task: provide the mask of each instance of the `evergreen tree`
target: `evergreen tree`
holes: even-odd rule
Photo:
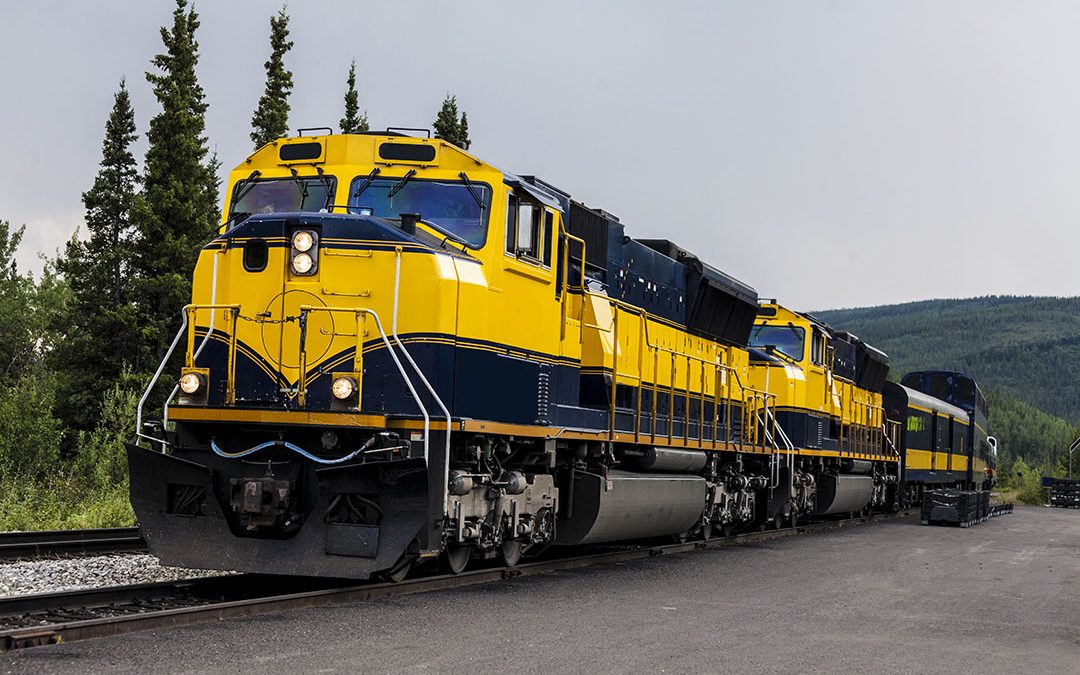
[[[435,132],[435,137],[445,140],[463,149],[468,149],[470,144],[468,133],[468,125],[467,114],[463,112],[459,115],[456,97],[448,94],[444,100],[441,108],[433,124]]]
[[[467,114],[462,110],[460,124],[459,123],[458,145],[463,149],[468,150],[471,144],[470,138],[469,140]]]
[[[341,119],[339,124],[341,133],[346,134],[364,132],[369,130],[368,120],[366,110],[362,115],[359,113],[358,96],[355,85],[356,81],[355,74],[356,64],[354,60],[350,66],[347,81],[347,91],[345,95],[345,117]]]
[[[270,33],[271,57],[264,65],[267,74],[265,90],[252,117],[253,130],[250,135],[256,149],[288,134],[288,117],[290,109],[288,99],[293,87],[292,73],[284,67],[284,56],[290,50],[294,43],[288,40],[289,31],[288,26],[289,18],[283,7],[277,15],[270,18],[271,34]]]
[[[433,123],[436,138],[442,139],[459,146],[460,132],[460,125],[456,97],[448,94],[444,100],[436,118]]]
[[[204,135],[207,105],[195,71],[198,61],[198,45],[194,36],[199,24],[197,13],[187,8],[187,0],[177,0],[171,28],[160,29],[166,52],[153,57],[152,63],[160,72],[145,74],[162,109],[150,122],[142,192],[135,202],[132,218],[137,230],[135,245],[136,295],[143,335],[142,352],[135,364],[136,373],[154,369],[178,325],[180,308],[191,298],[191,276],[202,244],[214,234],[218,224],[216,158],[207,159],[207,140]]]
[[[130,147],[137,137],[134,113],[125,84],[123,80],[114,97],[114,105],[106,123],[100,168],[92,186],[82,197],[86,212],[87,240],[82,242],[77,235],[68,242],[65,253],[57,262],[58,271],[66,278],[72,294],[67,314],[65,339],[53,355],[59,377],[58,414],[70,427],[83,430],[92,428],[102,395],[117,382],[128,358],[130,346],[139,340],[132,294],[132,228],[130,216],[136,193],[139,173]]]

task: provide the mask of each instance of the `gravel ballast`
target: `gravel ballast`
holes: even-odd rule
[[[218,572],[163,566],[154,556],[146,554],[112,554],[106,555],[52,559],[37,559],[0,563],[0,596],[54,592],[71,590],[167,581],[222,574]]]

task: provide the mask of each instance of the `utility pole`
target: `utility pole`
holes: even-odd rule
[[[1072,479],[1072,459],[1073,453],[1080,445],[1080,436],[1069,446],[1069,457],[1068,474],[1068,478]]]

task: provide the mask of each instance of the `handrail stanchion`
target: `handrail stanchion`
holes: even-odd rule
[[[236,397],[235,375],[236,369],[237,335],[237,328],[239,313],[239,307],[234,307],[227,314],[230,318],[230,338],[228,347],[227,364],[226,399],[226,405],[234,405]]]
[[[690,413],[691,409],[690,402],[690,387],[692,367],[690,354],[686,354],[686,369],[684,393],[684,428],[683,447],[689,446],[690,434]]]
[[[668,436],[668,440],[669,446],[673,441],[674,406],[675,398],[675,386],[677,373],[677,369],[674,352],[669,352],[671,364],[670,375],[669,400],[668,422],[667,426]]]
[[[618,333],[619,323],[619,311],[618,307],[613,307],[612,352],[611,391],[609,403],[609,442],[614,442],[615,436],[615,422],[617,398],[617,386],[619,351]]]
[[[651,442],[655,443],[656,438],[657,412],[659,374],[658,363],[659,350],[652,347],[653,355],[653,379],[651,411]]]

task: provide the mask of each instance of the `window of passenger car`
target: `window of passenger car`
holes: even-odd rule
[[[906,447],[910,449],[918,449],[927,450],[931,449],[932,439],[931,419],[929,414],[909,407],[906,425]]]

